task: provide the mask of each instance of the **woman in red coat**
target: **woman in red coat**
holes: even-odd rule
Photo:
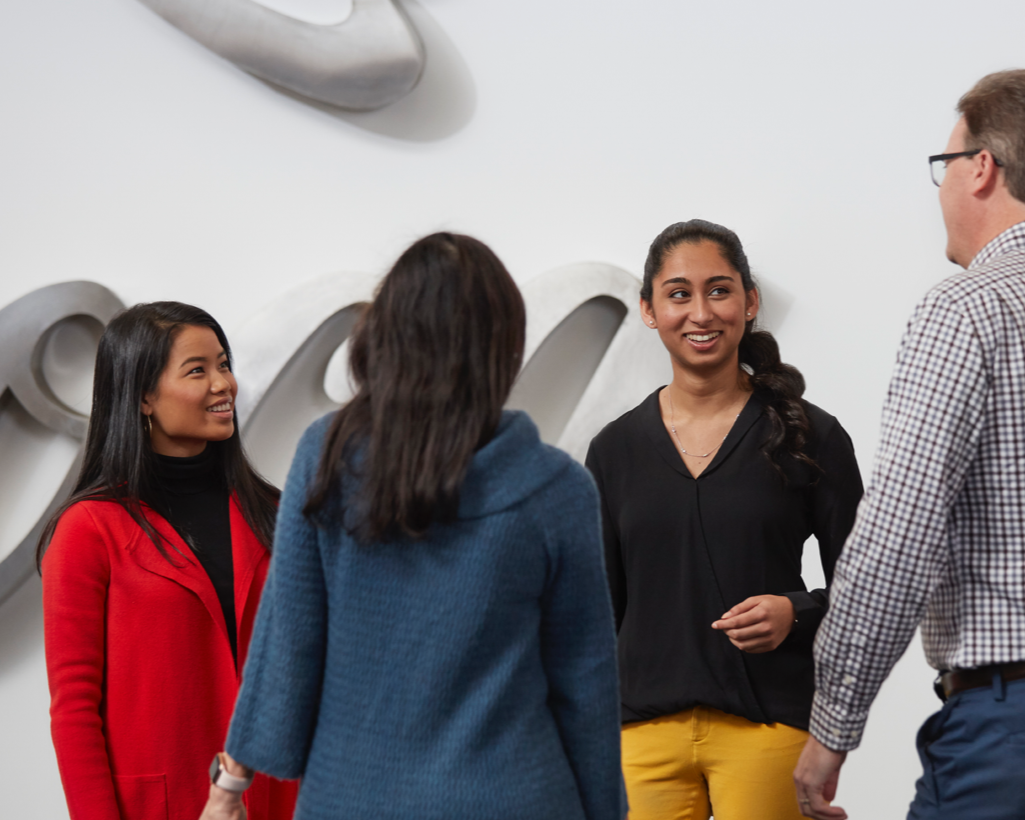
[[[114,317],[101,339],[97,356],[91,419],[82,470],[73,494],[52,519],[40,541],[47,668],[51,695],[52,733],[71,820],[195,820],[204,808],[210,781],[204,774],[224,742],[269,561],[278,491],[255,473],[243,454],[234,417],[236,383],[230,369],[230,350],[222,329],[205,311],[181,303],[162,302],[135,306]],[[245,796],[251,820],[288,820],[294,804],[295,784],[259,777]]]

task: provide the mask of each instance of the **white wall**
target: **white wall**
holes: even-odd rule
[[[1025,64],[1021,43],[1025,5],[994,0],[978,11],[947,0],[922,3],[870,0],[844,5],[807,0],[691,2],[401,0],[426,35],[429,65],[422,89],[393,109],[370,115],[334,115],[285,97],[206,52],[133,0],[38,0],[0,3],[0,307],[47,283],[88,278],[112,288],[126,303],[167,297],[206,306],[230,331],[304,281],[338,270],[379,273],[411,239],[441,227],[472,233],[492,245],[521,282],[565,264],[597,259],[638,273],[649,241],[666,223],[699,215],[737,229],[761,279],[785,357],[806,374],[810,399],[836,414],[850,431],[866,471],[874,450],[882,399],[903,324],[918,296],[953,269],[943,258],[944,233],[925,158],[944,149],[957,97],[985,72]],[[0,607],[0,815],[27,819],[66,817],[48,733],[37,578]],[[874,710],[863,747],[848,758],[838,800],[856,818],[902,818],[918,771],[913,730],[937,704],[929,690],[931,675],[916,644],[886,683]]]

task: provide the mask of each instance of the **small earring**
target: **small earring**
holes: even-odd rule
[[[655,324],[656,323],[652,320],[650,320],[649,323],[653,328]]]
[[[749,310],[747,313],[748,318],[749,317],[751,316],[751,312]]]
[[[151,415],[145,415],[147,426],[147,431],[151,436],[152,432],[152,419]]]

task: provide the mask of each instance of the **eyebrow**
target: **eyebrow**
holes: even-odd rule
[[[207,361],[207,357],[201,356],[195,356],[186,359],[181,363],[180,368],[195,362],[203,363]],[[226,357],[226,352],[222,349],[215,359],[219,359],[222,357]]]
[[[717,275],[705,280],[705,284],[709,284],[724,281],[732,282],[736,279],[732,276],[722,275]],[[662,284],[663,286],[673,284],[681,284],[690,285],[692,284],[686,277],[676,277],[665,280]]]

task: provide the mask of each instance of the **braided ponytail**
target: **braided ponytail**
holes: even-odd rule
[[[781,361],[777,342],[770,332],[752,330],[753,322],[749,322],[739,345],[739,359],[751,369],[750,384],[766,398],[766,412],[772,427],[772,432],[762,448],[779,470],[779,452],[783,450],[797,460],[816,468],[815,463],[804,451],[810,432],[810,425],[802,398],[805,388],[804,376],[796,368]]]
[[[738,353],[741,364],[750,369],[750,382],[766,402],[766,412],[773,430],[762,449],[781,473],[780,460],[783,452],[817,470],[815,462],[804,452],[811,430],[803,398],[805,383],[802,374],[794,367],[781,361],[777,341],[768,331],[754,329],[755,323],[754,319],[746,322]],[[706,241],[714,242],[719,248],[725,261],[740,275],[745,292],[757,289],[743,246],[734,232],[720,225],[699,219],[669,225],[651,244],[645,266],[640,297],[650,304],[653,294],[653,283],[669,254],[678,246],[685,243],[696,244]]]

